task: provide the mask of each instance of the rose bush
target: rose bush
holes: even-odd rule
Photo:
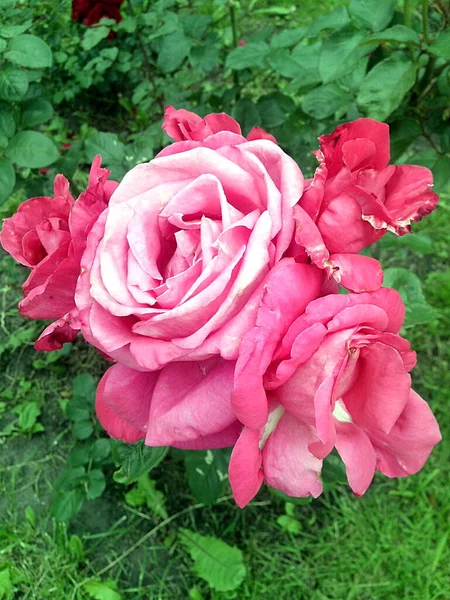
[[[297,225],[296,240],[316,265],[332,271],[337,281],[354,291],[371,291],[378,288],[382,280],[381,268],[373,259],[356,255],[361,250],[377,241],[388,231],[401,235],[411,232],[410,224],[419,220],[434,209],[438,201],[438,195],[432,191],[433,178],[430,170],[424,167],[409,165],[389,165],[390,155],[389,125],[370,119],[359,119],[339,126],[332,134],[319,137],[320,150],[314,152],[320,163],[313,178],[305,182],[305,191],[294,212]]]
[[[89,235],[76,295],[83,334],[87,340],[112,358],[130,367],[142,370],[156,370],[174,360],[201,360],[217,354],[227,359],[235,359],[241,337],[255,308],[247,302],[268,273],[280,260],[290,246],[294,230],[293,208],[303,192],[303,176],[296,163],[270,140],[248,141],[236,133],[221,131],[200,142],[186,141],[172,144],[148,164],[138,165],[127,174]]]
[[[248,332],[241,346],[247,364],[246,377],[235,377],[234,392],[241,405],[237,407],[241,421],[246,425],[231,455],[229,476],[236,502],[244,507],[257,492],[263,481],[292,496],[318,496],[322,490],[320,475],[322,461],[335,447],[345,464],[349,485],[357,496],[365,493],[377,470],[389,477],[400,477],[415,473],[422,468],[432,449],[441,439],[438,425],[428,405],[412,390],[409,372],[415,365],[416,358],[407,341],[398,335],[404,318],[404,307],[398,292],[387,287],[371,293],[340,295],[333,294],[311,301],[303,314],[292,322],[287,332],[270,357],[263,360],[256,350],[270,340],[273,317],[266,311],[264,316],[266,333],[261,337],[260,327]],[[270,300],[277,304],[277,293]]]
[[[86,245],[86,236],[94,222],[106,206],[112,193],[118,184],[112,181],[107,181],[110,172],[101,168],[101,157],[97,156],[92,163],[87,190],[75,201],[69,192],[69,183],[63,175],[57,175],[54,184],[54,197],[41,197],[33,198],[21,204],[16,214],[5,220],[0,236],[0,242],[4,249],[12,255],[16,261],[31,269],[31,273],[23,285],[24,298],[19,304],[19,310],[23,316],[34,319],[57,319],[42,334],[36,344],[38,350],[53,350],[61,347],[64,342],[74,340],[79,329],[78,314],[74,300],[75,290],[80,270],[80,260]]]

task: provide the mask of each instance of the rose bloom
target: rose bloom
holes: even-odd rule
[[[402,477],[415,473],[421,469],[435,444],[441,439],[438,425],[427,403],[411,389],[410,370],[415,366],[416,358],[407,341],[398,335],[404,318],[404,306],[398,293],[393,289],[382,288],[375,292],[343,295],[333,294],[314,300],[308,305],[304,314],[293,320],[282,340],[270,356],[265,352],[275,323],[272,313],[267,310],[257,315],[258,326],[244,336],[234,376],[233,406],[241,422],[246,425],[234,448],[230,463],[229,476],[236,501],[242,508],[255,496],[263,481],[289,495],[299,497],[320,495],[322,488],[320,474],[323,460],[335,447],[345,464],[349,484],[356,496],[364,494],[377,470],[389,477]],[[277,304],[280,291],[275,290],[268,302],[272,306]],[[282,293],[289,296],[289,288]]]
[[[202,141],[207,137],[215,133],[222,131],[228,131],[241,135],[241,129],[239,124],[230,116],[225,113],[210,114],[203,118],[192,112],[182,109],[175,109],[168,105],[165,110],[163,129],[175,141],[193,140],[194,141]],[[253,127],[246,138],[249,142],[258,139],[267,139],[277,144],[275,137],[265,131],[260,127]]]
[[[54,184],[54,197],[37,197],[23,202],[12,217],[4,220],[3,228],[0,234],[0,242],[4,249],[18,262],[30,269],[31,273],[23,285],[24,298],[19,304],[19,310],[24,317],[35,319],[57,319],[42,334],[35,346],[38,350],[53,350],[62,347],[63,342],[75,340],[79,327],[78,314],[74,299],[76,285],[80,270],[80,260],[86,245],[86,237],[89,229],[106,206],[112,193],[118,184],[107,180],[110,171],[101,168],[101,157],[97,156],[94,160],[91,168],[87,190],[75,201],[69,191],[69,183],[63,175],[57,175]]]
[[[175,360],[201,360],[217,354],[228,360],[236,359],[241,332],[246,331],[248,319],[255,307],[248,304],[249,298],[284,255],[292,240],[294,229],[293,208],[303,192],[303,176],[296,163],[270,140],[248,141],[237,133],[221,131],[202,140],[173,143],[148,164],[138,165],[127,174],[89,234],[76,295],[83,334],[88,341],[115,360],[129,367],[141,370],[156,370]]]
[[[72,20],[82,23],[88,26],[92,26],[98,23],[103,18],[113,19],[119,23],[122,19],[120,11],[120,7],[124,0],[72,0]]]
[[[295,211],[297,225],[296,240],[315,264],[332,272],[337,281],[353,291],[371,291],[378,288],[382,279],[381,267],[372,259],[356,255],[364,248],[374,243],[389,231],[401,236],[411,231],[410,224],[421,219],[436,207],[438,196],[432,190],[433,179],[431,171],[425,167],[410,165],[390,165],[389,125],[370,119],[359,119],[340,126],[333,133],[319,137],[320,149],[314,153],[320,163],[313,178],[305,182],[305,192]]]
[[[231,399],[235,380],[236,361],[214,356],[201,361],[194,360],[171,363],[156,371],[138,371],[119,364],[112,366],[103,377],[98,387],[96,398],[96,411],[101,424],[112,437],[128,442],[134,442],[142,438],[148,446],[168,445],[187,449],[202,449],[232,446],[238,438],[242,429],[242,424],[238,419]],[[248,331],[261,326],[264,313],[268,311],[272,317],[269,343],[266,339],[259,349],[263,354],[272,354],[273,349],[286,333],[290,323],[303,313],[309,302],[328,291],[323,271],[312,265],[298,264],[291,258],[285,258],[276,264],[270,271],[252,295],[244,311],[246,315],[245,322],[240,315],[236,322],[243,321]],[[233,326],[228,331],[235,341],[238,336],[242,339],[242,327]],[[289,281],[290,294],[278,293],[286,288]],[[277,294],[277,306],[271,301]]]

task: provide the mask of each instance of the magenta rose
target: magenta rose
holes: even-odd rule
[[[294,229],[293,208],[303,191],[303,177],[296,163],[270,140],[249,141],[237,134],[223,130],[201,142],[188,141],[172,144],[149,163],[137,166],[127,174],[89,234],[76,296],[83,334],[87,340],[112,358],[127,366],[141,370],[157,370],[173,360],[200,360],[218,354],[227,359],[236,359],[241,332],[246,330],[248,318],[254,308],[247,305],[249,298],[282,257],[292,240]]]
[[[211,135],[223,131],[229,131],[236,134],[241,135],[241,129],[239,124],[230,116],[225,113],[209,114],[204,119],[192,112],[182,109],[175,109],[168,105],[165,109],[163,128],[170,137],[176,141],[183,141],[187,140],[202,141]],[[259,139],[267,139],[277,144],[275,137],[267,133],[260,127],[253,127],[247,136],[247,140],[251,141]]]
[[[195,360],[174,362],[157,371],[139,371],[117,364],[110,368],[101,380],[96,396],[96,411],[101,424],[112,437],[132,443],[143,437],[146,444],[152,446],[167,445],[192,449],[226,447],[235,443],[242,429],[242,424],[237,418],[232,396],[235,383],[236,361],[213,356],[200,361]],[[266,312],[271,315],[270,343],[275,345],[282,339],[290,323],[303,313],[308,303],[326,290],[323,271],[312,265],[300,264],[286,257],[276,264],[253,293],[244,310],[245,320],[241,314],[227,331],[237,345],[242,337],[242,322],[248,330],[263,329]],[[257,348],[264,354],[271,351],[271,346],[262,335],[259,339],[263,343]],[[276,306],[272,300],[275,295],[279,301]],[[286,282],[289,282],[289,293],[285,292]],[[247,374],[252,377],[251,368]]]
[[[267,356],[262,360],[256,349],[261,346],[261,326],[247,333],[242,345],[248,377],[239,377],[239,368],[235,370],[233,395],[235,407],[245,427],[232,453],[229,475],[235,498],[240,507],[246,505],[257,492],[263,481],[293,497],[318,496],[322,490],[320,475],[322,461],[335,447],[345,464],[349,485],[357,496],[365,493],[377,470],[389,477],[402,477],[415,473],[422,468],[432,449],[441,439],[438,425],[427,403],[412,390],[409,372],[415,365],[415,356],[406,340],[398,335],[404,318],[404,306],[398,293],[393,289],[382,288],[375,292],[343,295],[331,294],[311,302],[303,315],[294,320],[273,353],[270,364]],[[270,331],[274,319],[268,311],[260,316],[265,330]],[[279,303],[275,294],[271,303]],[[260,416],[266,414],[264,424]]]
[[[331,134],[319,137],[320,150],[315,153],[320,163],[313,178],[305,182],[305,192],[295,211],[297,226],[296,241],[319,267],[328,269],[341,284],[356,292],[377,290],[382,281],[381,267],[372,259],[356,255],[364,248],[377,241],[388,231],[401,235],[410,232],[410,223],[419,220],[434,209],[439,198],[432,190],[433,178],[429,169],[412,165],[390,165],[389,125],[369,119],[359,119],[340,126]]]
[[[19,304],[19,310],[24,317],[35,319],[57,319],[43,333],[36,343],[36,348],[40,350],[53,350],[61,347],[64,342],[74,340],[79,329],[78,314],[74,299],[76,285],[80,270],[80,260],[84,250],[88,231],[106,206],[113,191],[118,184],[107,180],[110,171],[100,168],[102,158],[98,155],[93,162],[89,178],[88,189],[75,201],[69,191],[69,183],[63,175],[56,175],[54,186],[54,197],[41,197],[33,198],[21,204],[16,214],[5,220],[0,236],[0,242],[4,249],[17,261],[30,269],[31,273],[23,285],[24,298]]]

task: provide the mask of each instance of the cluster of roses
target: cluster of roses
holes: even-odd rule
[[[335,448],[345,464],[349,484],[356,495],[364,494],[377,470],[392,478],[418,472],[441,436],[430,406],[411,389],[410,371],[417,360],[407,341],[399,335],[406,310],[397,291],[381,287],[383,275],[377,260],[357,254],[389,231],[401,235],[410,232],[410,224],[432,211],[437,203],[430,170],[415,165],[389,165],[389,128],[368,118],[348,123],[319,138],[318,167],[313,178],[305,181],[297,164],[259,127],[243,138],[239,125],[225,113],[204,117],[168,107],[163,128],[175,140],[154,159],[131,170],[120,184],[110,181],[99,156],[93,161],[87,190],[74,201],[64,176],[56,176],[54,196],[28,199],[4,225],[0,241],[7,252],[31,270],[19,308],[24,317],[56,320],[41,334],[35,348],[52,351],[81,334],[113,363],[99,383],[96,400],[97,417],[110,436],[132,443],[143,438],[148,446],[168,445],[188,449],[209,449],[234,446],[228,474],[236,502],[243,508],[255,495],[264,482],[292,496],[317,496],[322,492],[321,469],[323,459]]]

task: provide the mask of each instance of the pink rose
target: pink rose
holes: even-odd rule
[[[415,365],[415,356],[406,340],[398,335],[404,318],[404,307],[398,293],[393,289],[382,288],[375,292],[343,295],[331,294],[311,302],[303,315],[294,320],[273,353],[270,364],[266,356],[263,361],[255,349],[265,345],[261,340],[261,325],[248,333],[242,345],[248,367],[246,381],[236,376],[233,390],[235,410],[240,412],[240,420],[246,425],[232,453],[229,475],[236,501],[242,508],[255,495],[264,480],[270,485],[292,496],[318,496],[322,489],[320,477],[322,459],[336,448],[346,466],[348,481],[355,494],[362,495],[368,489],[376,470],[390,477],[400,477],[415,473],[421,469],[435,444],[441,439],[437,423],[428,405],[412,390],[409,372]],[[265,323],[265,330],[270,331],[274,318],[267,312],[262,317]],[[278,299],[274,295],[271,302],[277,304]],[[266,413],[264,424],[260,416]]]
[[[122,364],[141,370],[156,370],[174,360],[200,360],[218,354],[227,359],[236,359],[240,336],[255,308],[247,302],[269,272],[283,256],[291,241],[294,229],[293,208],[303,191],[303,177],[296,163],[275,144],[267,140],[247,141],[237,134],[223,130],[201,142],[188,141],[172,144],[148,164],[138,165],[127,174],[89,234],[76,296],[83,334],[88,341]]]
[[[213,114],[209,114],[204,119],[192,112],[182,109],[177,110],[170,106],[166,106],[165,111],[163,129],[170,137],[176,141],[192,140],[201,142],[210,136],[221,131],[228,131],[241,135],[241,129],[239,124],[231,117],[225,113]],[[260,127],[253,127],[247,137],[248,141],[259,139],[267,139],[277,144],[275,137],[267,133]]]
[[[378,240],[388,231],[401,235],[410,232],[410,223],[419,220],[434,209],[439,198],[431,189],[433,181],[431,172],[424,167],[409,165],[389,165],[390,156],[389,125],[369,119],[360,119],[340,126],[332,134],[319,137],[320,150],[315,153],[320,163],[313,178],[305,183],[305,191],[295,213],[297,224],[296,242],[304,248],[315,264],[332,272],[337,280],[352,291],[371,291],[377,289],[382,281],[382,272],[377,262],[372,259],[355,255],[363,249]]]
[[[232,446],[238,438],[242,428],[234,409],[232,394],[235,383],[236,362],[215,356],[201,361],[174,362],[157,371],[141,372],[118,364],[110,368],[101,381],[97,391],[96,408],[98,417],[102,425],[111,436],[130,443],[144,437],[146,445],[155,446],[166,445],[194,449]],[[276,345],[286,332],[290,322],[303,313],[308,303],[323,292],[323,271],[312,265],[298,264],[292,259],[287,258],[280,261],[270,272],[248,301],[245,320],[239,317],[247,329],[264,328],[264,320],[271,316],[270,342]],[[235,341],[237,336],[242,336],[241,328],[234,325],[228,331]],[[258,349],[265,356],[266,336],[262,335]],[[285,294],[285,281],[289,281],[290,294]],[[278,307],[273,303],[273,295],[279,300]],[[252,378],[252,371],[249,367],[248,376]]]
[[[62,347],[63,342],[75,339],[79,326],[74,299],[75,290],[80,268],[80,260],[86,244],[86,236],[93,223],[106,206],[113,191],[118,184],[106,181],[110,171],[100,168],[102,158],[98,155],[94,160],[90,174],[88,188],[75,202],[69,191],[69,183],[63,175],[56,175],[54,186],[54,198],[46,197],[33,198],[21,204],[16,214],[5,220],[0,237],[0,241],[3,247],[15,260],[31,269],[31,273],[23,285],[24,298],[18,306],[23,316],[34,319],[57,319],[43,333],[35,345],[38,350],[52,350]]]

